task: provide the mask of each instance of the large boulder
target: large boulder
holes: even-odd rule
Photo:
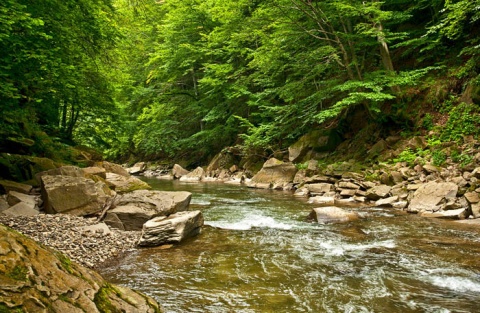
[[[178,179],[185,175],[186,175],[190,172],[189,171],[185,169],[181,166],[179,164],[175,164],[172,169],[172,174],[175,179]]]
[[[102,161],[104,162],[99,162],[95,163],[95,166],[98,167],[103,168],[105,169],[107,173],[112,173],[123,176],[127,177],[131,176],[130,175],[127,170],[120,165],[113,163],[108,162],[106,161]]]
[[[314,208],[310,214],[308,218],[316,221],[316,222],[324,224],[331,223],[342,223],[357,220],[359,219],[359,215],[357,213],[348,211],[337,207],[329,206],[331,207],[324,207]]]
[[[55,176],[46,175],[42,177],[42,192],[46,213],[66,213],[74,215],[82,216],[94,214],[100,212],[113,194],[111,190],[101,181],[97,182],[83,177],[75,177],[59,175]]]
[[[428,212],[435,212],[443,210],[446,208],[446,204],[453,199],[455,199],[458,192],[458,187],[455,183],[449,182],[443,182],[439,183],[435,182],[430,182],[420,186],[415,192],[408,206],[407,211],[411,213]]]
[[[156,246],[164,244],[174,244],[180,242],[186,238],[194,236],[200,233],[204,222],[203,216],[201,211],[192,211],[188,212],[179,212],[166,217],[157,217],[146,222],[143,227],[141,239],[139,241],[138,246]]]
[[[138,190],[118,196],[115,200],[113,209],[107,212],[105,222],[112,227],[127,230],[141,230],[145,222],[155,217],[162,216],[167,216],[174,213],[187,210],[191,199],[191,193],[186,192],[153,191],[143,190]]]
[[[205,172],[203,168],[201,167],[197,167],[196,169],[189,173],[180,177],[179,180],[185,182],[198,182],[203,180],[205,176]]]
[[[274,158],[272,158],[265,162],[262,168],[252,179],[249,185],[250,187],[265,188],[269,188],[281,186],[284,186],[293,182],[297,169],[294,164],[290,163],[283,162]]]
[[[11,191],[14,191],[22,193],[27,194],[31,191],[33,187],[30,185],[25,184],[7,180],[0,180],[0,194],[5,193],[7,193]]]
[[[382,198],[384,198],[390,195],[390,190],[391,192],[392,187],[385,185],[380,185],[369,189],[366,193],[366,197],[367,199],[376,201]]]
[[[116,192],[121,193],[125,193],[137,190],[148,189],[152,188],[145,182],[135,177],[131,176],[125,176],[113,173],[106,173],[106,180],[113,188]]]
[[[23,235],[0,224],[0,312],[44,312],[61,313],[70,312],[74,313],[87,312],[162,312],[155,300],[125,287],[116,286],[108,283],[98,274],[71,261],[61,253],[52,251],[40,245]]]

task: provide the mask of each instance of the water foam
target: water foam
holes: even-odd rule
[[[320,247],[324,249],[327,255],[338,256],[342,255],[346,252],[365,251],[374,248],[387,248],[391,249],[396,247],[394,240],[383,240],[385,241],[380,241],[367,244],[348,244],[339,242],[327,241],[323,241],[319,243]]]
[[[433,276],[429,278],[432,283],[436,286],[449,289],[458,292],[473,292],[477,293],[480,292],[480,281],[475,281],[469,278],[463,277],[453,277],[437,276]]]
[[[293,225],[280,222],[271,217],[260,215],[249,215],[239,221],[206,221],[205,224],[215,227],[223,229],[238,230],[249,230],[253,228],[267,228],[287,230],[292,229]]]

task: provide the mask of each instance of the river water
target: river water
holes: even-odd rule
[[[146,293],[157,299],[168,312],[480,312],[480,230],[474,227],[404,214],[395,210],[372,208],[358,210],[363,218],[352,223],[323,225],[305,221],[313,206],[284,192],[247,189],[243,187],[212,183],[190,184],[149,179],[148,183],[158,190],[185,190],[193,193],[191,209],[203,211],[206,226],[200,235],[170,249],[150,248],[137,250],[111,265],[100,270],[101,274],[112,283],[125,285]]]

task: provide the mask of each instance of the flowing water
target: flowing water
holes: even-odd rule
[[[306,218],[314,206],[293,197],[290,193],[256,190],[222,184],[186,184],[151,179],[146,181],[158,190],[186,190],[193,193],[191,208],[202,210],[206,226],[200,235],[170,249],[153,248],[136,250],[116,263],[100,270],[103,276],[111,282],[128,286],[144,292],[156,298],[167,312],[480,312],[480,230],[448,222],[406,215],[394,210],[374,208],[359,210],[363,218],[352,223],[323,225],[306,222]]]

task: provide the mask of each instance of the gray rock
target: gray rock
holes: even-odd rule
[[[384,185],[378,185],[380,186],[376,186],[368,190],[366,195],[367,199],[376,201],[376,200],[387,197],[389,194],[392,188],[390,186]]]
[[[201,211],[192,211],[190,212],[179,212],[166,217],[157,217],[146,222],[143,226],[142,235],[138,244],[140,246],[156,246],[164,244],[178,243],[185,239],[199,234],[204,223],[204,220]]]
[[[10,191],[7,196],[7,201],[10,206],[12,206],[21,202],[27,203],[32,205],[35,206],[36,202],[35,197],[14,191]]]
[[[345,197],[351,197],[357,194],[357,190],[353,189],[340,189],[336,191],[340,191],[340,196]]]
[[[128,230],[141,230],[144,223],[149,220],[155,217],[168,215],[187,210],[189,204],[191,199],[191,193],[187,192],[150,191],[146,190],[137,190],[118,196],[115,200],[113,209],[108,211],[105,222],[112,227]],[[119,220],[124,227],[119,227],[118,220]]]
[[[6,180],[0,180],[0,195],[3,191],[3,193],[7,193],[10,191],[15,191],[26,194],[30,193],[33,187],[30,185],[20,183],[12,181]]]
[[[408,212],[415,213],[427,211],[428,212],[435,212],[444,209],[448,198],[455,198],[457,194],[458,190],[458,186],[456,184],[449,182],[440,183],[434,182],[430,182],[419,187],[414,193],[407,210]]]
[[[344,189],[352,189],[357,190],[355,189],[360,189],[360,186],[354,183],[347,181],[341,181],[339,182],[338,183],[338,187]]]
[[[100,212],[113,194],[109,188],[102,182],[96,182],[92,180],[81,177],[62,176],[60,175],[56,176],[44,175],[42,178],[42,192],[45,203],[45,211],[48,213],[65,213],[82,216]]]
[[[327,207],[314,208],[310,214],[309,218],[323,224],[332,223],[340,223],[352,221],[359,219],[359,215],[354,212],[350,212],[340,208],[331,206]]]

